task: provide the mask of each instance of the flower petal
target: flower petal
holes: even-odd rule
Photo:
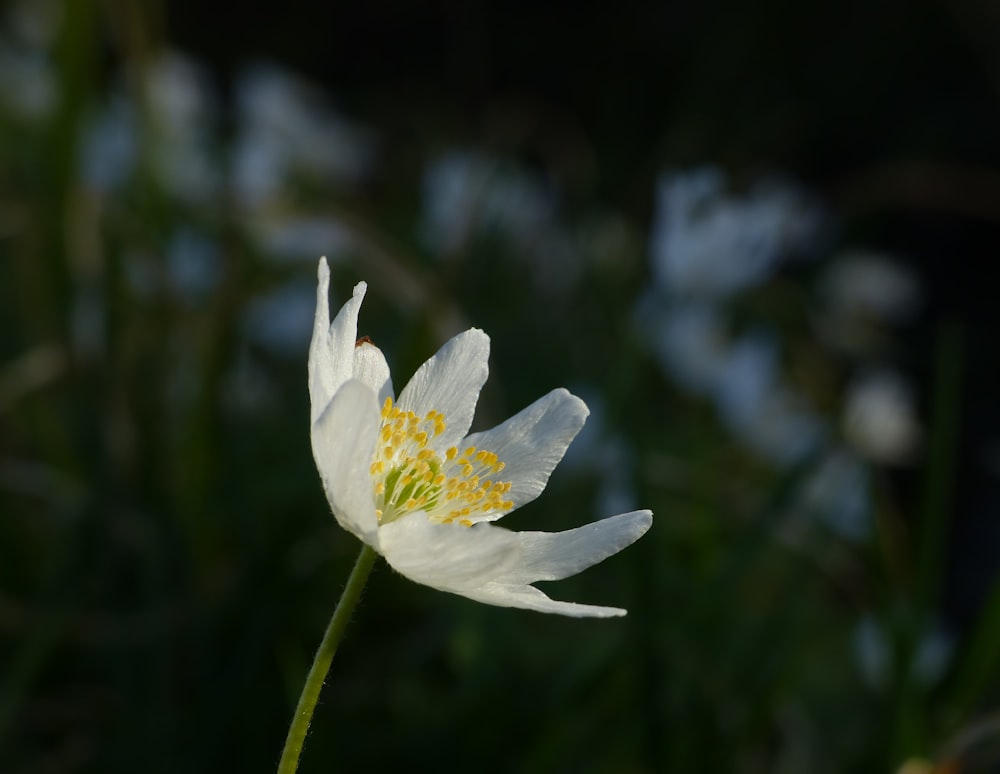
[[[380,407],[386,398],[394,395],[389,367],[383,354],[379,348],[366,340],[355,347],[352,377],[369,387],[376,395]]]
[[[564,455],[567,448],[582,427],[589,412],[583,401],[561,387],[544,396],[502,424],[490,430],[470,435],[462,442],[462,446],[472,446],[496,453],[505,466],[499,478],[511,482],[512,488],[506,497],[518,507],[534,499],[543,491],[552,472]]]
[[[354,288],[352,298],[343,305],[332,324],[329,323],[329,271],[325,258],[320,260],[318,272],[317,303],[312,340],[310,346],[308,366],[311,407],[311,421],[315,422],[339,388],[352,375],[358,315],[367,287],[366,283],[360,282]]]
[[[431,523],[420,511],[379,527],[379,546],[388,563],[403,575],[414,581],[440,590],[463,594],[469,589],[478,587],[507,571],[518,558],[520,547],[516,533],[486,524],[469,527],[452,524]]]
[[[380,419],[380,411],[374,394],[369,387],[356,380],[350,380],[343,384],[312,427],[311,436],[314,457],[333,513],[340,525],[374,548],[378,546],[377,532],[378,526],[372,491],[370,467]]]
[[[465,436],[471,424],[480,391],[488,376],[489,337],[481,330],[473,328],[457,335],[443,345],[436,354],[421,365],[400,394],[398,404],[400,409],[413,412],[422,417],[432,410],[443,412],[446,418],[447,427],[433,442],[435,449],[442,450],[456,444]]]
[[[484,603],[573,616],[607,617],[625,615],[624,609],[556,601],[520,580],[531,575],[546,579],[565,577],[598,562],[637,539],[648,526],[649,512],[639,512],[604,520],[615,523],[584,536],[574,535],[578,530],[551,535],[552,541],[538,540],[545,533],[516,533],[486,523],[469,527],[432,523],[418,512],[379,528],[379,548],[394,569],[415,582]],[[584,551],[582,559],[574,562],[565,555],[574,548]],[[537,566],[546,559],[550,561],[540,571]]]
[[[611,517],[573,529],[556,533],[538,532],[517,532],[521,548],[520,561],[495,579],[500,584],[528,584],[538,581],[559,580],[576,574],[619,552],[640,538],[651,527],[652,515],[649,510],[640,510]]]
[[[615,617],[627,615],[627,610],[620,608],[597,606],[553,600],[537,588],[526,585],[507,585],[496,583],[489,583],[477,589],[457,592],[468,598],[484,603],[498,606],[522,608],[539,612],[558,614],[575,617]]]

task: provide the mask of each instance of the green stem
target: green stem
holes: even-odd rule
[[[915,576],[911,603],[903,608],[901,618],[897,623],[896,662],[896,691],[890,766],[898,768],[899,762],[916,753],[926,752],[928,710],[931,705],[926,691],[916,681],[914,665],[921,638],[939,603],[948,542],[948,533],[962,405],[962,378],[965,366],[963,349],[964,335],[961,325],[951,320],[940,323],[935,335],[929,433],[916,546]]]
[[[351,615],[360,597],[378,553],[365,544],[359,555],[339,601],[326,630],[306,679],[286,740],[278,768],[278,774],[293,774],[297,770],[299,759],[317,701],[338,646]]]

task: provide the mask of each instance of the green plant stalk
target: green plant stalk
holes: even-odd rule
[[[994,680],[1000,667],[1000,577],[993,584],[990,594],[964,652],[964,657],[958,659],[947,721],[952,726],[967,723],[980,699]]]
[[[926,616],[936,609],[941,591],[941,580],[947,546],[947,531],[951,514],[950,507],[955,470],[961,407],[962,403],[961,384],[964,365],[964,339],[962,327],[952,322],[944,322],[940,327],[936,337],[928,463],[922,500],[916,586],[916,605],[919,614]]]
[[[356,561],[340,599],[329,622],[308,674],[291,723],[278,767],[278,774],[294,774],[298,767],[298,763],[314,710],[334,656],[352,613],[359,599],[378,554],[370,546],[364,545]]]
[[[894,768],[909,755],[926,750],[926,700],[914,679],[913,666],[923,627],[932,616],[940,596],[942,572],[947,548],[947,536],[960,420],[961,382],[964,367],[963,330],[959,324],[947,320],[939,326],[935,339],[931,414],[918,540],[912,606],[906,613],[897,647],[897,681],[890,766]]]

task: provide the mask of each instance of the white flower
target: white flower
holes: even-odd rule
[[[714,386],[714,397],[723,422],[756,454],[781,467],[789,467],[799,462],[815,450],[822,439],[824,431],[821,421],[811,410],[803,396],[783,382],[778,371],[778,342],[766,331],[752,331],[743,335],[730,345]]]
[[[174,196],[186,203],[197,205],[216,199],[219,190],[221,172],[212,147],[212,136],[216,122],[214,94],[207,74],[200,65],[176,53],[166,53],[151,62],[144,74],[144,96],[150,112],[150,126],[154,127],[151,150],[154,171],[162,185]]]
[[[344,119],[331,108],[323,91],[287,70],[259,62],[251,65],[238,75],[236,84],[237,130],[231,162],[233,187],[239,204],[253,211],[288,197],[294,188],[293,181],[305,179],[326,184],[350,184],[364,180],[376,159],[372,138],[367,131]]]
[[[860,317],[890,323],[905,321],[915,311],[920,299],[920,289],[916,278],[901,265],[892,261],[890,257],[868,250],[851,250],[837,256],[823,278],[822,285],[826,301],[836,315],[844,319]]]
[[[656,208],[650,242],[654,276],[660,288],[672,293],[712,298],[723,298],[760,284],[786,259],[806,252],[823,233],[824,215],[803,191],[777,181],[761,181],[744,195],[729,193],[727,175],[720,168],[709,166],[685,172],[662,175],[658,181]]]
[[[325,259],[320,261],[315,324],[309,358],[312,449],[331,508],[339,523],[385,557],[392,567],[413,581],[485,603],[576,616],[623,616],[626,610],[556,601],[529,584],[569,577],[624,549],[646,532],[652,521],[650,511],[633,511],[561,533],[512,532],[491,523],[538,496],[588,415],[585,403],[562,388],[554,390],[492,430],[467,435],[478,397],[488,372],[489,337],[478,328],[455,336],[419,368],[396,399],[386,361],[378,347],[357,338],[357,318],[367,285],[361,282],[331,324],[328,309],[329,273]]]
[[[910,387],[899,374],[886,370],[880,370],[863,375],[852,384],[848,391],[843,419],[844,434],[862,455],[874,462],[884,464],[900,464],[912,459],[920,443],[921,430],[914,407],[915,400]]]
[[[833,448],[811,469],[799,493],[796,506],[817,517],[838,535],[851,540],[862,540],[870,534],[872,524],[870,482],[870,469],[851,452],[842,448]]]
[[[813,315],[819,333],[833,345],[853,355],[864,355],[886,347],[890,342],[890,335],[886,326],[904,322],[912,316],[920,305],[921,289],[915,276],[888,256],[868,250],[851,250],[835,256],[821,278],[819,286],[821,294]]]
[[[729,361],[729,340],[718,308],[713,304],[694,302],[679,302],[667,305],[665,310],[659,314],[659,324],[654,327],[654,338],[661,363],[681,386],[693,393],[709,394],[718,389],[719,380]]]

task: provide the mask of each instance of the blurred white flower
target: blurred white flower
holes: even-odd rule
[[[74,352],[80,360],[97,359],[105,353],[107,338],[105,328],[107,321],[106,295],[103,287],[100,283],[88,280],[77,283],[70,309],[70,334]]]
[[[884,625],[871,615],[865,615],[856,625],[854,635],[854,653],[862,676],[872,688],[883,689],[887,686],[894,659]],[[910,667],[911,672],[921,686],[930,687],[938,682],[950,662],[954,652],[954,637],[939,624],[932,623],[923,627]]]
[[[660,179],[650,245],[654,276],[660,288],[668,293],[723,297],[760,283],[769,275],[780,261],[808,252],[822,231],[824,215],[801,191],[773,182],[760,183],[744,195],[728,194],[726,175],[717,167],[704,167],[688,172],[664,175]]]
[[[10,45],[0,39],[0,105],[11,113],[26,121],[38,121],[49,115],[55,107],[58,95],[58,83],[48,57],[43,52]]]
[[[475,232],[497,236],[510,240],[515,247],[527,247],[554,227],[555,197],[537,178],[517,168],[481,153],[469,151],[449,151],[431,161],[425,171],[422,184],[424,205],[422,233],[429,246],[438,253],[446,254],[454,251]]]
[[[798,499],[797,507],[820,520],[839,536],[852,540],[860,540],[868,536],[871,527],[870,474],[868,467],[847,450],[834,448],[828,452],[809,474]]]
[[[309,357],[312,449],[332,511],[340,524],[384,556],[389,564],[411,580],[484,603],[575,616],[623,616],[623,609],[554,601],[530,584],[569,577],[622,550],[643,535],[652,522],[650,511],[633,511],[561,533],[512,532],[491,523],[537,497],[587,416],[586,404],[565,390],[556,389],[493,430],[467,435],[481,388],[486,379],[489,339],[482,331],[473,328],[453,338],[420,368],[395,400],[388,366],[380,350],[369,342],[356,339],[358,312],[367,287],[361,282],[331,324],[328,307],[329,271],[321,260],[314,332]]]
[[[913,663],[913,669],[915,676],[920,683],[927,686],[932,686],[938,682],[950,664],[954,654],[955,644],[955,639],[953,634],[939,623],[929,627],[921,637]]]
[[[455,251],[466,241],[471,233],[481,202],[491,178],[495,173],[495,163],[480,154],[452,150],[431,161],[424,172],[422,183],[423,215],[422,234],[429,247],[438,254],[447,254]]]
[[[841,253],[832,259],[823,281],[824,290],[831,304],[847,316],[868,316],[884,322],[899,323],[913,313],[920,299],[920,291],[915,277],[908,271],[881,253],[865,250],[852,250]]]
[[[79,160],[81,180],[88,187],[103,194],[107,194],[121,187],[134,171],[138,149],[137,122],[133,106],[122,94],[112,96],[106,105],[83,123],[80,156]]]
[[[215,102],[208,76],[199,65],[177,53],[167,53],[154,60],[144,73],[145,97],[150,114],[151,130],[149,151],[155,173],[165,189],[179,200],[192,205],[204,204],[217,195],[221,187],[221,172],[216,162],[212,147],[212,134],[215,122]]]
[[[656,351],[663,366],[682,387],[695,394],[714,395],[719,377],[727,362],[729,343],[717,306],[706,303],[670,303],[652,328]]]
[[[28,122],[40,121],[50,115],[59,96],[59,86],[52,57],[52,47],[61,14],[61,5],[53,0],[15,0],[5,6],[0,17],[0,108],[5,108],[10,114]]]
[[[818,448],[824,434],[823,423],[810,409],[804,398],[781,382],[777,359],[777,342],[772,335],[756,331],[745,334],[730,347],[715,383],[715,400],[722,420],[743,442],[750,450],[774,464],[784,467],[796,464]]]
[[[825,437],[825,429],[823,423],[812,411],[803,397],[790,389],[779,386],[764,396],[756,412],[739,417],[731,422],[730,427],[747,448],[762,458],[779,467],[789,467],[801,462],[820,447]]]
[[[820,295],[821,305],[816,317],[817,326],[821,334],[833,344],[851,352],[863,353],[881,344],[887,338],[882,326],[903,323],[915,312],[920,300],[920,288],[914,275],[882,254],[872,251],[856,250],[842,253],[831,259],[820,283]]]
[[[748,332],[733,341],[725,330],[721,314],[717,306],[711,302],[673,299],[665,303],[666,309],[655,308],[663,302],[650,295],[639,311],[645,328],[652,331],[657,355],[664,369],[687,391],[710,398],[714,401],[722,423],[732,431],[749,450],[774,464],[784,467],[798,463],[818,448],[825,434],[823,422],[810,408],[806,399],[782,382],[778,360],[778,343],[774,335],[760,330]]]
[[[778,381],[777,342],[773,335],[757,330],[744,334],[727,348],[726,355],[716,376],[714,394],[717,407],[724,422],[732,426],[746,425],[757,414],[769,395],[775,390]]]
[[[911,388],[900,375],[887,370],[880,370],[862,375],[848,388],[843,417],[843,429],[845,436],[863,456],[874,462],[888,464],[904,463],[911,458],[920,443],[921,429],[915,414],[914,399]]]
[[[422,183],[423,209],[420,230],[423,241],[436,256],[445,257],[459,253],[472,239],[493,239],[512,252],[512,257],[524,265],[526,275],[540,293],[551,296],[563,293],[576,284],[586,259],[580,241],[598,236],[606,240],[609,234],[606,223],[595,219],[590,223],[596,233],[575,234],[563,227],[557,216],[559,196],[543,177],[509,161],[471,150],[451,150],[432,159],[425,168]]]
[[[201,301],[214,292],[220,281],[222,270],[218,245],[208,236],[194,229],[182,227],[175,232],[168,243],[165,256],[168,280],[175,295],[190,303]]]
[[[233,186],[239,201],[246,207],[254,209],[287,196],[294,178],[315,180],[326,185],[358,182],[366,176],[374,160],[374,144],[369,133],[338,115],[332,108],[322,90],[277,66],[260,63],[249,67],[240,74],[237,86],[237,133],[233,153]]]
[[[889,670],[892,664],[892,659],[888,642],[881,624],[872,615],[865,615],[859,620],[854,629],[853,642],[854,653],[861,676],[871,688],[882,689],[886,687],[889,677]]]

